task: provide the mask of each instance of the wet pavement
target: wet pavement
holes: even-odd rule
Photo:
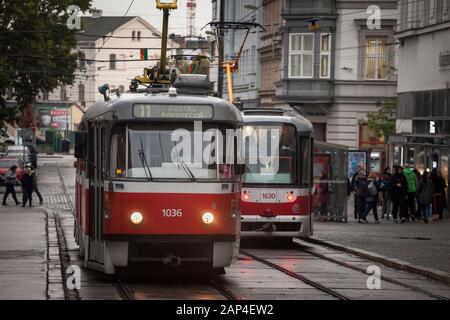
[[[372,217],[369,217],[369,224],[360,224],[354,221],[351,217],[348,223],[320,222],[315,222],[314,227],[314,237],[327,241],[332,241],[342,245],[364,250],[405,261],[412,264],[439,270],[450,273],[450,219],[446,219],[432,222],[427,225],[422,222],[409,222],[402,224],[396,224],[391,220],[387,221],[382,219],[380,224],[373,223]]]

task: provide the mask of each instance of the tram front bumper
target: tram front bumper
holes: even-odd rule
[[[287,215],[271,217],[265,217],[257,215],[241,215],[241,236],[244,237],[309,237],[312,235],[311,216],[307,215],[303,216],[295,215]]]

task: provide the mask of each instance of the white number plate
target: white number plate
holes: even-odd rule
[[[172,218],[181,217],[183,213],[182,210],[183,209],[162,209],[162,213],[163,217],[168,218]]]

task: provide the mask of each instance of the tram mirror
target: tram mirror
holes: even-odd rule
[[[87,133],[85,132],[77,131],[76,133],[75,131],[75,147],[74,154],[75,158],[80,159],[85,158],[86,156],[87,135]]]

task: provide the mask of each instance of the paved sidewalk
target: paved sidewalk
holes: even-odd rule
[[[315,222],[314,227],[314,237],[324,240],[332,241],[342,245],[377,253],[385,256],[398,259],[427,268],[432,268],[446,272],[450,272],[450,220],[448,219],[433,222],[427,225],[422,222],[410,222],[402,224],[394,224],[392,220],[386,221],[382,219],[380,224],[374,224],[371,217],[369,215],[369,224],[358,224],[351,218],[349,223],[319,222]]]
[[[64,299],[64,292],[59,253],[59,248],[54,217],[47,214],[43,207],[28,207],[14,206],[12,199],[9,199],[9,206],[0,206],[0,213],[0,296],[1,300],[31,299],[35,300],[56,299]]]

